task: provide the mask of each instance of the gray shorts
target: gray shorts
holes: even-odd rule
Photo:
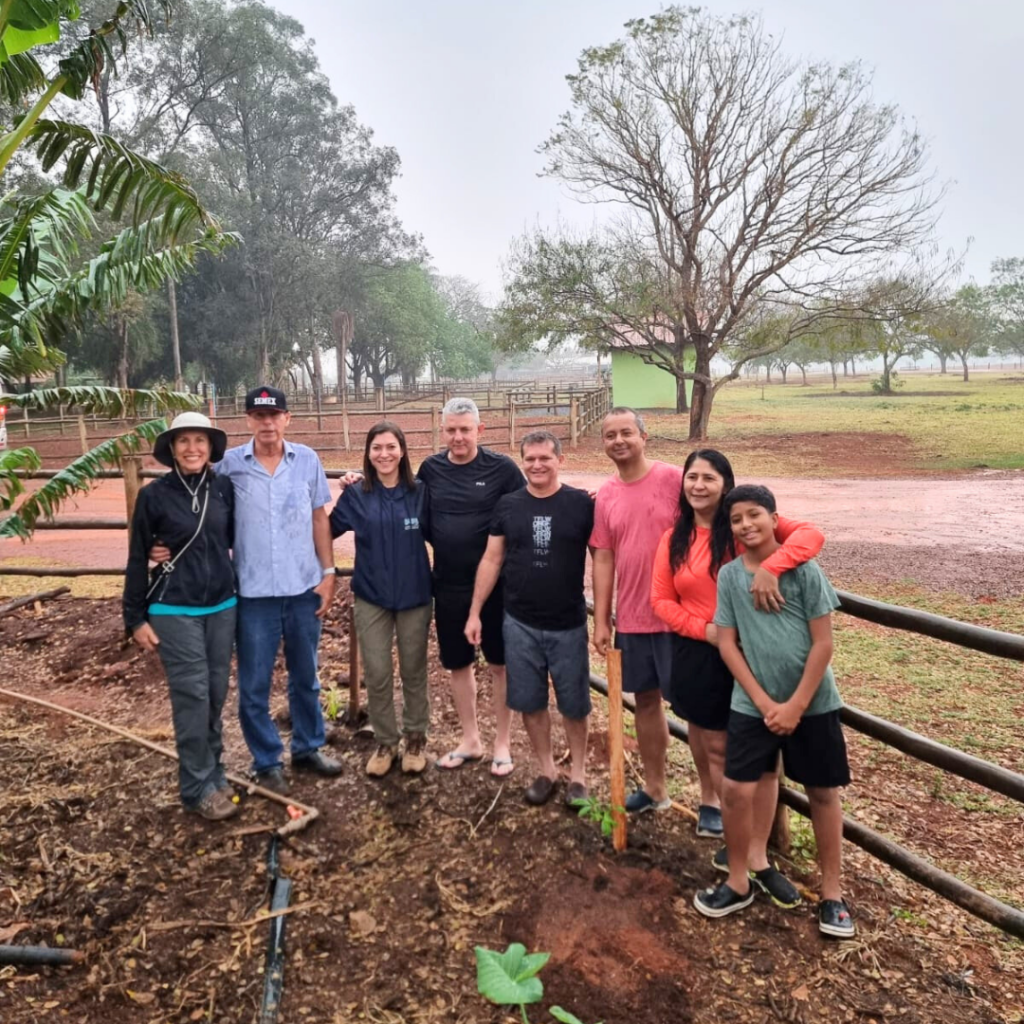
[[[586,625],[567,630],[544,631],[525,625],[506,614],[503,625],[507,687],[506,703],[511,710],[528,714],[548,709],[549,674],[554,687],[558,710],[566,719],[585,719],[591,711],[589,680],[588,631]]]
[[[659,689],[665,699],[670,699],[672,676],[673,648],[673,633],[624,633],[616,631],[614,645],[622,654],[622,689],[628,693],[638,693]]]

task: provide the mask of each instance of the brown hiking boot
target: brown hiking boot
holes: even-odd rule
[[[234,816],[238,813],[239,809],[221,790],[215,790],[194,807],[190,807],[189,810],[208,820],[215,821],[225,820]]]
[[[379,745],[366,764],[366,773],[372,777],[383,777],[391,770],[398,753],[398,747]]]
[[[422,773],[427,768],[427,758],[425,753],[426,737],[421,733],[411,733],[406,735],[401,767],[403,773],[412,774]]]

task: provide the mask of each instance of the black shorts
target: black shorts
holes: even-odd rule
[[[804,717],[791,735],[783,736],[769,731],[762,718],[732,711],[728,721],[725,777],[736,782],[756,782],[763,774],[775,771],[780,750],[783,756],[784,774],[793,781],[814,788],[835,788],[850,784],[850,774],[844,737],[840,721],[840,711],[836,711]]]
[[[673,711],[678,717],[706,730],[725,731],[729,723],[731,697],[733,690],[733,676],[722,660],[717,649],[712,644],[681,636],[673,635],[672,670],[669,700]]]
[[[446,670],[453,671],[472,665],[475,660],[475,650],[466,639],[464,633],[472,599],[473,587],[448,588],[434,584],[434,614],[441,663]],[[502,630],[504,617],[503,588],[499,581],[481,610],[482,636],[481,649],[486,660],[490,665],[505,666],[505,652]]]

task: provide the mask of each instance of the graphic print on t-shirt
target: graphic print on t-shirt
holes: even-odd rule
[[[534,558],[532,564],[534,568],[547,568],[552,534],[552,516],[533,516],[533,548]]]

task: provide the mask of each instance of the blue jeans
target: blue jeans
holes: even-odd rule
[[[253,770],[263,772],[282,766],[283,744],[268,709],[274,665],[283,638],[285,646],[289,702],[292,725],[291,754],[293,758],[310,754],[325,744],[325,726],[319,700],[317,653],[322,624],[315,614],[319,606],[319,596],[311,590],[295,597],[239,598],[237,643],[239,718],[244,737],[253,759]]]

